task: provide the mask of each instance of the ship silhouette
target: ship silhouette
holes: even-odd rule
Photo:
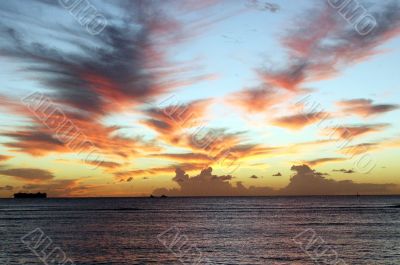
[[[18,199],[21,198],[47,198],[47,194],[46,193],[42,193],[38,192],[39,193],[16,193],[14,194],[14,198]]]

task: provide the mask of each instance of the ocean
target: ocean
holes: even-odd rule
[[[70,199],[0,199],[0,264],[49,264],[82,265],[103,264],[277,264],[357,264],[400,264],[400,208],[392,207],[400,204],[400,196],[318,196],[314,197],[219,197],[197,198],[116,198]]]

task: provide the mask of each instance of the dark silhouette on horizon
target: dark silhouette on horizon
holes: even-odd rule
[[[37,192],[39,193],[15,193],[14,196],[15,199],[26,198],[47,198],[47,193],[43,193]]]

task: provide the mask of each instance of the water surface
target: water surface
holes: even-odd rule
[[[57,246],[77,265],[106,264],[190,264],[198,261],[202,264],[316,264],[323,261],[333,260],[333,252],[346,264],[400,264],[400,208],[390,207],[400,203],[400,197],[390,196],[343,196],[341,197],[261,197],[239,198],[168,198],[164,199],[134,198],[18,200],[6,199],[0,200],[0,264],[43,264],[39,257],[33,253],[28,244],[21,241],[23,236],[39,228],[51,241],[51,245],[42,253],[47,254]],[[305,243],[309,242],[311,232],[315,233],[314,237],[327,252],[318,258],[318,250],[314,244],[307,251]],[[43,249],[43,245],[36,249],[39,253]]]

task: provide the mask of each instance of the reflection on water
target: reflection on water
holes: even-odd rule
[[[190,264],[201,260],[200,264],[316,264],[310,254],[293,239],[304,231],[314,231],[317,239],[323,240],[327,249],[336,251],[339,257],[348,264],[400,264],[400,209],[392,206],[400,203],[400,197],[372,197],[282,197],[252,198],[199,198],[133,199],[59,199],[37,200],[0,200],[0,264],[35,264],[43,264],[39,259],[20,238],[39,227],[52,241],[52,245],[60,248],[78,265],[101,264]]]

